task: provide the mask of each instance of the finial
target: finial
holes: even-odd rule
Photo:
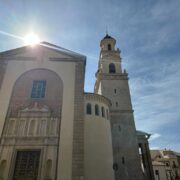
[[[106,35],[108,35],[108,27],[106,25]]]

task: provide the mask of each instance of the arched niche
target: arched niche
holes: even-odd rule
[[[47,105],[52,111],[54,117],[60,117],[62,104],[63,90],[63,84],[62,80],[58,75],[58,74],[53,71],[46,69],[33,69],[31,70],[26,72],[21,75],[16,81],[14,85],[10,101],[9,108],[8,116],[16,117],[18,114],[19,110],[28,106],[32,103],[33,104],[36,100],[39,104],[43,104]],[[42,88],[44,88],[44,92],[45,94],[39,98],[34,98],[35,96],[33,98],[32,93],[33,89],[37,82],[44,82],[40,84],[43,84]]]
[[[49,158],[46,162],[46,177],[47,179],[51,179],[51,178],[52,174],[51,176],[52,172],[52,160],[50,159]]]
[[[36,121],[35,120],[31,120],[29,126],[29,128],[28,135],[32,136],[35,135],[36,123]]]

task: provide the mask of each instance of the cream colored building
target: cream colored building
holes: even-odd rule
[[[153,161],[152,163],[153,167],[155,180],[168,180],[168,178],[166,172],[166,165],[163,163],[157,161]]]
[[[101,40],[100,47],[101,47],[98,70],[96,74],[96,80],[94,93],[84,93],[84,86],[86,57],[76,53],[54,45],[44,42],[33,47],[27,46],[0,53],[0,180],[145,180],[154,180],[150,158],[147,134],[136,130],[134,121],[128,82],[128,74],[122,69],[121,64],[120,50],[115,48],[116,40],[108,35]],[[142,171],[139,153],[139,148],[141,148],[145,166],[145,171]]]
[[[152,150],[150,151],[151,153],[153,169],[155,174],[155,176],[156,178],[159,173],[160,179],[164,180],[165,179],[169,180],[179,180],[180,178],[180,165],[178,159],[178,153],[175,152],[171,150],[166,150],[166,149],[164,150]],[[165,170],[165,172],[162,168],[162,165]],[[164,176],[163,174],[164,171]],[[160,166],[161,164],[161,168]],[[166,179],[165,178],[166,175]]]

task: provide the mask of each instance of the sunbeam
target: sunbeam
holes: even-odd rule
[[[0,34],[1,34],[11,37],[22,40],[23,40],[25,39],[21,37],[10,33],[6,32],[0,30]]]

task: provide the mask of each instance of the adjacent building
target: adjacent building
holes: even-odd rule
[[[151,153],[153,167],[155,178],[157,180],[179,180],[180,178],[180,168],[179,157],[179,153],[177,153],[171,150],[166,150],[166,149],[164,150],[152,150],[150,151]]]

